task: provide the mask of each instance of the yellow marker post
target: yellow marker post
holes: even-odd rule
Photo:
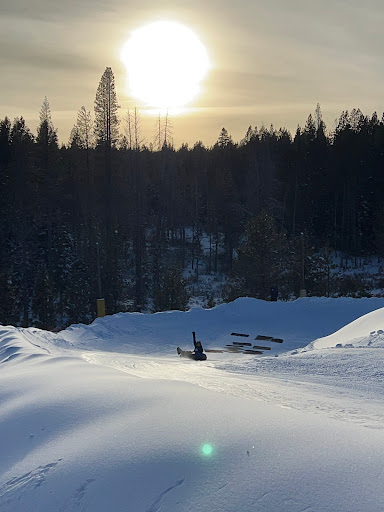
[[[99,299],[97,299],[97,313],[98,317],[105,317],[105,299],[103,298]]]

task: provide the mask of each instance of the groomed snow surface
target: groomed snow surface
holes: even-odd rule
[[[188,312],[172,312],[152,314],[120,314],[95,320],[90,326],[76,325],[56,334],[39,330],[0,326],[0,511],[15,512],[326,512],[382,512],[384,508],[384,299],[345,299],[305,298],[290,302],[267,302],[245,298],[207,310],[196,308]],[[205,348],[218,350],[235,341],[249,341],[272,348],[261,356],[209,351],[206,363],[178,358],[176,346],[192,350],[192,330]],[[253,340],[258,334],[283,338],[283,344]],[[232,336],[232,332],[250,334],[248,339]]]

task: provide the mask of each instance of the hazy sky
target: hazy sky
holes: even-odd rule
[[[192,110],[172,119],[175,146],[185,141],[191,144],[200,139],[208,145],[215,143],[221,127],[225,126],[235,140],[241,139],[249,125],[284,126],[294,132],[298,124],[303,125],[319,101],[327,127],[332,129],[334,120],[345,109],[359,108],[369,116],[376,110],[380,118],[384,109],[384,4],[383,0],[243,0],[157,2],[146,0],[25,0],[3,1],[0,10],[0,118],[23,116],[34,134],[38,123],[38,114],[45,95],[51,106],[53,124],[58,130],[60,141],[66,143],[77,116],[77,110],[83,105],[92,112],[96,90],[103,71],[108,65],[114,71],[121,118],[125,115],[127,107],[140,106],[138,101],[129,97],[126,89],[125,70],[120,60],[120,49],[136,28],[156,20],[170,20],[184,24],[195,32],[207,48],[212,67],[203,85],[202,93],[190,106]],[[149,143],[155,131],[155,119],[142,115],[143,131]]]

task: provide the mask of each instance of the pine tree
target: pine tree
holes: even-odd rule
[[[235,266],[235,275],[243,280],[244,290],[247,295],[258,298],[267,299],[269,296],[271,286],[278,286],[281,282],[284,267],[285,249],[285,239],[283,235],[279,234],[274,219],[267,212],[262,211],[259,215],[248,222],[246,228],[244,244],[238,248],[238,259]]]
[[[321,137],[321,138],[325,136],[325,129],[326,127],[323,118],[320,105],[318,102],[315,111],[315,122],[316,132],[317,138]]]
[[[68,279],[68,285],[66,289],[65,304],[65,313],[69,324],[76,323],[88,323],[91,319],[90,307],[92,303],[91,299],[90,282],[90,274],[89,269],[87,269],[82,258],[79,258],[75,256],[70,269]]]
[[[6,169],[9,161],[10,155],[10,142],[11,122],[6,116],[3,121],[0,121],[0,172],[3,172],[3,169]]]
[[[34,176],[32,158],[33,137],[25,123],[23,118],[16,118],[13,124],[11,133],[12,151],[12,162],[11,166],[12,178],[14,182],[15,193],[14,200],[14,212],[12,225],[14,231],[13,240],[16,246],[16,251],[17,257],[12,259],[16,268],[22,313],[22,323],[23,327],[28,327],[29,323],[29,308],[32,291],[33,271],[33,266],[32,262],[34,246],[33,242],[34,234],[34,227],[35,207],[37,203],[37,199],[34,187]]]
[[[57,134],[52,122],[51,115],[51,111],[47,97],[45,97],[40,112],[40,122],[36,139],[36,148],[38,159],[38,166],[42,176],[42,179],[48,183],[48,189],[50,185],[54,184],[56,180],[53,175],[57,173],[57,168],[55,160],[57,156],[58,144],[58,139]]]
[[[249,143],[256,137],[257,137],[257,133],[255,136],[255,133],[251,125],[248,128],[246,133],[243,139],[241,139],[240,144],[240,146],[245,146]]]
[[[92,182],[90,158],[90,154],[91,150],[94,146],[94,141],[93,122],[90,111],[89,113],[83,105],[78,111],[76,124],[73,129],[71,135],[71,145],[74,145],[85,152],[85,182],[88,186]]]
[[[103,170],[104,178],[100,192],[102,198],[100,202],[102,209],[100,214],[104,222],[104,239],[101,243],[102,253],[106,255],[106,261],[103,271],[105,284],[104,289],[104,296],[109,313],[113,313],[116,302],[117,287],[118,281],[117,255],[119,248],[116,244],[116,238],[114,234],[113,222],[116,216],[114,211],[115,203],[114,199],[117,193],[115,185],[112,181],[112,168],[115,162],[114,158],[116,145],[119,139],[119,123],[117,112],[119,107],[116,96],[114,75],[111,68],[107,67],[102,76],[96,94],[94,109],[95,113],[95,119],[94,126],[96,147],[98,151],[103,153],[104,159],[100,157],[100,164],[103,160]]]
[[[154,299],[153,303],[154,311],[179,310],[185,311],[189,298],[186,288],[186,283],[182,275],[182,270],[174,266],[164,271],[159,283],[155,288],[153,295]]]
[[[81,148],[87,150],[93,147],[93,123],[92,119],[91,114],[83,105],[78,111],[77,120],[78,134],[79,132]]]
[[[316,131],[317,131],[315,122],[314,122],[312,114],[309,114],[303,133],[306,142],[310,142],[314,140],[316,136]]]
[[[69,141],[69,147],[73,148],[77,148],[80,149],[81,147],[81,140],[78,128],[79,127],[75,124],[72,129],[70,134]]]
[[[37,269],[34,287],[34,292],[32,304],[32,311],[35,317],[33,324],[42,329],[53,329],[56,325],[56,313],[54,301],[54,293],[52,287],[52,283],[49,277],[47,270],[43,264]]]
[[[47,97],[45,97],[39,114],[40,119],[40,123],[38,128],[37,143],[45,146],[54,147],[58,147],[58,141],[57,134],[52,122],[50,106]]]
[[[233,145],[233,141],[231,136],[229,135],[227,130],[223,127],[219,135],[217,142],[216,141],[216,146],[221,147],[219,148],[224,148],[228,146],[232,146]]]
[[[105,145],[111,147],[115,146],[119,138],[119,121],[117,113],[119,107],[115,89],[115,79],[111,68],[107,66],[101,78],[96,94],[94,110],[95,112],[95,124],[94,128],[96,141],[96,145]]]
[[[50,276],[52,270],[51,257],[53,234],[55,219],[60,216],[60,208],[58,207],[59,197],[57,193],[61,179],[62,179],[57,134],[53,126],[49,104],[47,98],[45,98],[40,112],[40,123],[38,128],[38,132],[34,149],[36,153],[36,180],[38,184],[38,190],[37,190],[39,202],[38,208],[40,229],[41,254]]]
[[[0,264],[0,325],[19,325],[20,317],[20,300],[17,280],[14,279],[13,271],[10,267],[10,264],[5,266]]]
[[[0,224],[0,238],[3,242],[0,246],[0,257],[2,252],[4,249],[4,242],[8,237],[6,233],[11,222],[12,202],[12,198],[15,192],[15,185],[12,181],[10,175],[9,167],[11,156],[11,124],[8,118],[5,117],[4,121],[0,121],[0,217],[2,221]]]

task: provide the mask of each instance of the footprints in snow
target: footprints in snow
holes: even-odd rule
[[[13,477],[0,487],[0,510],[10,510],[10,504],[15,501],[20,501],[25,495],[41,486],[46,481],[48,472],[57,466],[63,459],[61,458],[56,461],[43,466],[41,466],[18,477]],[[92,478],[85,481],[80,487],[76,489],[74,493],[60,509],[60,512],[66,512],[78,510],[90,484],[96,481]]]
[[[95,482],[95,479],[88,479],[76,490],[72,497],[70,497],[64,505],[64,506],[60,508],[60,512],[68,512],[78,510],[85,495],[87,491],[88,486],[94,482]],[[87,510],[85,508],[80,510]]]
[[[61,458],[56,462],[51,463],[44,466],[40,466],[33,470],[26,473],[19,477],[13,477],[0,487],[0,508],[16,499],[19,500],[24,494],[41,486],[46,479],[47,473],[56,466],[62,460]]]

